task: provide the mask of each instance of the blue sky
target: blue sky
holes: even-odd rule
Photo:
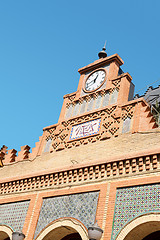
[[[159,80],[159,81],[151,85],[158,86],[160,82],[159,57],[160,53],[160,33],[159,29],[160,19],[159,8],[160,10],[160,1],[156,0],[133,0],[116,0],[112,1],[102,0],[97,1],[93,0],[83,0],[79,1],[71,0],[13,0],[8,0],[4,1],[0,1],[0,78],[1,88],[0,97],[1,107],[0,130],[0,147],[4,144],[10,149],[14,148],[19,151],[21,146],[28,144],[29,146],[34,147],[39,138],[42,134],[43,127],[57,123],[63,101],[63,95],[76,91],[79,79],[78,69],[98,59],[97,55],[107,39],[107,50],[108,56],[113,54],[118,53],[125,62],[122,68],[124,72],[129,72],[133,78],[133,82],[136,86],[136,92],[144,88],[139,94],[143,93],[152,82]]]

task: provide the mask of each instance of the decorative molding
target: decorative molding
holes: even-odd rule
[[[86,182],[98,181],[102,179],[110,179],[122,176],[127,176],[139,174],[148,173],[155,170],[160,170],[160,163],[159,165],[160,158],[160,154],[147,155],[147,156],[128,159],[99,164],[66,170],[57,172],[28,178],[24,178],[24,179],[6,182],[0,184],[0,193],[1,195],[32,191],[56,187],[61,186],[66,186],[80,184]]]
[[[62,122],[56,127],[52,129],[46,129],[46,141],[47,141],[52,138],[52,146],[50,149],[51,153],[53,151],[57,151],[62,150],[66,148],[76,147],[80,145],[86,144],[109,138],[113,136],[118,136],[119,132],[120,125],[121,109],[114,105],[114,106],[110,107],[100,110],[78,117],[73,118]],[[73,140],[75,141],[70,141],[70,137],[72,126],[95,120],[96,119],[101,119],[101,126],[98,132],[98,135],[94,136],[87,136],[86,138],[78,139]]]
[[[93,92],[89,94],[85,95],[81,97],[77,100],[76,98],[75,100],[75,97],[66,96],[67,100],[68,100],[66,104],[66,108],[69,108],[70,104],[71,105],[75,106],[77,104],[75,103],[80,103],[81,105],[84,101],[88,102],[92,99],[96,99],[99,95],[102,96],[103,96],[108,93],[111,93],[115,91],[115,88],[118,92],[120,87],[120,81],[122,80],[118,79],[117,81],[115,80],[112,81],[113,87],[109,89],[105,90],[107,89],[102,89],[95,92]]]
[[[124,105],[118,105],[114,104],[107,107],[101,108],[85,114],[79,116],[73,117],[67,120],[60,122],[59,125],[44,129],[46,136],[46,144],[49,139],[52,139],[51,147],[49,148],[50,152],[55,151],[59,151],[65,149],[79,146],[85,144],[89,144],[95,142],[104,140],[112,137],[116,137],[121,133],[141,131],[141,129],[148,130],[152,129],[156,127],[155,121],[153,117],[150,113],[150,109],[147,103],[145,103],[142,99],[141,104],[135,101],[130,102]],[[101,125],[97,135],[87,136],[80,138],[76,139],[76,138],[71,141],[70,137],[73,126],[83,124],[86,122],[92,121],[101,117]],[[141,124],[143,117],[146,121],[146,124]],[[94,93],[94,97],[97,101],[97,93]],[[139,112],[136,111],[137,107],[139,107]],[[114,102],[116,98],[115,94],[113,101]],[[87,99],[86,102],[89,98],[87,95]],[[127,118],[130,121],[126,121]]]
[[[124,120],[129,117],[130,118],[132,118],[134,113],[135,104],[131,105],[123,106],[122,109],[122,120]]]

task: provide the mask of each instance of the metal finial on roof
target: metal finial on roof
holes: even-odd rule
[[[107,53],[105,52],[106,48],[106,40],[104,46],[102,49],[103,50],[98,53],[99,59],[102,58],[103,58],[107,57]]]

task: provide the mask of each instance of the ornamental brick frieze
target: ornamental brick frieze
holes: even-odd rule
[[[49,141],[47,140],[52,139],[55,134],[56,127],[52,127],[52,128],[47,129],[47,135],[46,140]]]
[[[75,100],[76,94],[77,93],[71,93],[73,94],[68,94],[63,97],[68,99],[68,102],[72,102],[71,103]]]
[[[113,80],[112,81],[112,85],[114,85],[118,90],[120,87],[121,78]]]
[[[3,165],[12,164],[15,162],[27,160],[33,160],[36,156],[40,155],[44,152],[49,152],[58,151],[71,148],[93,143],[99,141],[106,140],[112,137],[116,137],[122,133],[143,131],[147,131],[157,127],[155,120],[153,116],[150,112],[150,108],[148,104],[143,100],[138,101],[134,100],[124,105],[118,105],[114,104],[91,112],[62,121],[57,124],[46,128],[44,130],[43,136],[39,138],[39,142],[36,143],[36,147],[32,149],[32,152],[30,152],[30,147],[27,145],[21,147],[21,151],[17,153],[18,152],[14,149],[7,150],[7,146],[3,146],[0,150],[0,167],[3,167]],[[145,125],[144,122],[144,118],[145,120]]]
[[[118,105],[114,104],[97,110],[93,112],[91,112],[75,117],[69,119],[61,122],[57,125],[53,127],[47,128],[44,130],[46,134],[46,145],[50,143],[51,144],[48,151],[59,151],[68,148],[77,147],[86,144],[111,138],[112,137],[116,137],[120,134],[130,132],[141,131],[145,127],[146,130],[156,128],[155,120],[150,112],[150,109],[147,103],[144,101],[139,102],[135,101],[132,101],[125,105]],[[146,125],[137,123],[138,118],[141,122],[145,116]],[[100,120],[100,126],[97,125]]]
[[[133,176],[139,174],[143,174],[160,170],[160,154],[151,154],[153,155],[142,156],[129,159],[123,159],[89,166],[79,167],[61,171],[48,174],[31,177],[7,182],[0,183],[0,195],[31,191],[46,189],[51,188],[56,188],[63,185],[67,186],[79,184],[86,182],[98,181],[102,179],[113,179],[116,177]]]
[[[111,88],[106,90],[104,89],[91,93],[87,95],[85,95],[79,98],[78,100],[73,97],[68,96],[66,97],[68,100],[66,104],[66,108],[68,109],[71,105],[75,106],[77,103],[82,104],[85,100],[85,102],[89,102],[91,99],[95,99],[94,100],[98,98],[98,96],[104,97],[103,96],[108,93],[110,94],[114,92],[115,90],[119,91],[120,85],[121,84],[116,84],[116,81],[112,81],[114,82],[113,88],[112,86]],[[118,81],[117,79],[117,82],[118,83],[121,83],[119,82]]]
[[[84,144],[88,144],[97,141],[112,137],[113,136],[118,136],[119,132],[121,115],[121,110],[122,109],[117,106],[112,106],[112,107],[97,111],[93,113],[88,114],[61,122],[58,126],[50,129],[46,129],[47,133],[46,136],[46,140],[47,142],[50,138],[52,140],[50,150],[51,151],[49,152],[62,150],[66,148],[70,148],[75,146],[79,146]],[[78,136],[78,131],[84,131],[84,134],[81,134],[80,137],[71,138],[73,126],[77,126],[77,134]],[[96,123],[100,119],[101,122],[99,127],[98,130],[94,132],[93,128]],[[92,121],[95,120],[94,122]]]
[[[116,88],[119,92],[121,80],[121,77],[117,79],[110,80],[111,82],[111,87],[108,89],[102,89],[98,91],[88,94],[83,96],[77,100],[76,97],[76,92],[74,93],[65,95],[64,98],[68,100],[67,101],[66,107],[69,107],[71,103],[72,104],[73,104],[74,106],[75,102],[79,101],[81,104],[84,100],[88,101],[90,99],[95,97],[95,95],[99,95],[103,96],[104,95],[108,92],[112,93]]]
[[[123,106],[122,109],[122,118],[124,121],[127,117],[132,118],[134,113],[135,104],[133,104],[131,105]]]

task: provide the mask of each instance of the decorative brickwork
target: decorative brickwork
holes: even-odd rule
[[[126,118],[130,118],[131,119],[133,117],[135,104],[131,105],[123,106],[122,109],[122,119],[125,120]]]
[[[150,113],[150,109],[148,105],[144,101],[141,105],[135,101],[123,106],[112,105],[109,107],[98,110],[91,113],[63,121],[59,125],[44,129],[46,136],[46,142],[48,139],[52,139],[52,147],[50,147],[50,151],[57,151],[62,150],[66,148],[70,148],[79,146],[84,144],[88,144],[96,141],[108,139],[112,137],[117,137],[120,133],[133,132],[140,130],[145,127],[153,129],[157,126],[153,117]],[[72,127],[79,124],[84,124],[85,122],[92,121],[101,117],[101,126],[99,131],[96,136],[90,136],[89,134],[87,138],[78,139],[74,139],[74,141],[70,141],[71,139],[69,138],[71,133]],[[138,122],[137,124],[138,119],[143,120],[143,115],[146,115],[145,119],[147,119],[145,123],[142,125]],[[140,115],[135,110],[135,109],[140,106]],[[112,98],[114,102],[114,100],[115,96]],[[108,95],[103,95],[106,96]]]
[[[117,101],[119,88],[114,86],[112,86],[114,87],[108,90],[101,90],[82,97],[77,100],[75,100],[69,96],[67,94],[68,101],[66,105],[66,112],[65,119],[70,119],[68,118],[74,117],[81,114],[87,113],[87,112],[102,108],[112,104],[115,104]],[[106,95],[108,96],[107,101],[106,100]]]
[[[113,80],[112,81],[112,85],[114,85],[115,86],[117,91],[120,89],[121,78]]]
[[[130,175],[130,174],[134,175],[138,173],[143,173],[155,170],[160,168],[159,164],[160,158],[160,154],[150,155],[150,156],[127,159],[114,162],[110,162],[101,164],[93,165],[86,167],[78,168],[56,172],[51,174],[42,175],[10,182],[0,183],[0,194],[10,194],[19,192],[34,191],[32,190],[51,188],[63,185],[78,184],[76,183],[89,182],[108,178],[112,178],[120,176]]]
[[[98,140],[103,140],[112,136],[117,136],[118,134],[119,127],[120,121],[120,112],[116,111],[119,109],[115,106],[108,108],[101,110],[79,117],[62,122],[59,126],[55,127],[52,129],[46,129],[47,135],[45,140],[52,139],[52,147],[51,151],[57,150],[62,150],[65,148],[69,148],[83,144],[87,144],[91,142],[94,142]],[[69,138],[71,131],[72,126],[96,119],[98,119],[101,117],[102,122],[101,129],[98,136],[90,136],[87,138],[74,141],[69,141],[70,139]]]
[[[5,159],[4,160],[5,164],[8,163],[10,163],[15,162],[16,158],[17,151],[14,149],[10,149],[9,151],[8,149],[8,154],[5,155]]]
[[[21,150],[18,154],[18,156],[16,160],[18,161],[23,160],[25,160],[29,158],[30,148],[28,145],[24,145],[26,146],[22,146],[21,149]]]
[[[89,193],[84,193],[55,197],[47,198],[43,200],[43,204],[41,210],[37,226],[35,234],[35,237],[39,234],[41,230],[47,226],[48,224],[57,219],[65,217],[71,217],[76,219],[80,221],[87,227],[95,222],[95,220],[97,205],[98,200],[99,192],[87,192]]]
[[[8,147],[4,145],[3,145],[1,149],[0,148],[0,152],[6,154],[7,152]]]
[[[3,225],[7,225],[13,229],[15,231],[22,231],[23,225],[24,225],[25,217],[26,217],[30,201],[24,201],[22,202],[18,202],[3,204],[0,205],[0,224]]]
[[[112,240],[115,240],[121,229],[128,223],[132,220],[139,216],[149,213],[160,213],[160,184],[157,184],[153,185],[148,185],[125,188],[119,189],[117,190],[115,207],[114,218],[114,223],[112,235]]]
[[[3,162],[5,154],[2,152],[0,152],[0,167],[4,166],[3,165]]]
[[[4,166],[3,165],[4,159],[5,159],[5,155],[7,152],[7,148],[4,144],[0,150],[0,167]]]

